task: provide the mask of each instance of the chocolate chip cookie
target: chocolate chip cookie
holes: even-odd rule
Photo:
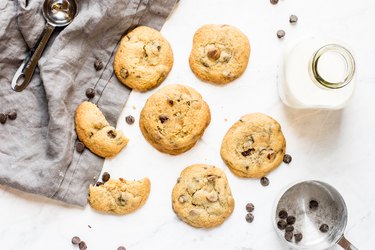
[[[235,175],[242,177],[255,178],[260,178],[279,166],[283,159],[285,152],[286,142],[279,123],[269,116],[259,113],[253,113],[244,116],[231,127],[226,134],[222,142],[221,151],[221,157]]]
[[[139,123],[142,133],[148,142],[158,150],[162,152],[174,155],[180,154],[192,148],[201,137],[209,124],[211,119],[209,107],[198,92],[189,87],[181,85],[167,85],[159,90],[150,97],[141,111]]]
[[[133,89],[140,91],[146,91],[160,85],[165,79],[169,73],[173,65],[173,53],[169,43],[157,30],[145,26],[141,26],[136,28],[123,37],[117,49],[114,60],[114,71],[120,82]]]
[[[250,51],[250,44],[245,34],[235,27],[227,25],[211,25],[205,25],[198,29],[195,34],[193,40],[193,45],[189,61],[191,69],[197,77],[204,81],[220,84],[231,82],[240,76],[245,70],[249,61]]]
[[[103,114],[98,107],[94,104],[90,102],[85,101],[79,105],[76,111],[75,118],[75,124],[76,130],[79,140],[83,142],[86,147],[90,149],[90,151],[103,158],[112,157],[119,153],[126,145],[128,142],[128,138],[125,137],[122,132],[117,130],[109,124]]]
[[[197,164],[185,168],[180,175],[174,188],[172,194],[172,207],[177,216],[186,223],[194,227],[202,228],[208,228],[215,227],[223,223],[231,214],[233,212],[235,203],[226,177],[222,170],[213,166],[202,164]]]
[[[134,211],[143,206],[148,198],[150,191],[151,184],[149,179],[145,178],[141,180],[135,181],[129,181],[121,178],[118,180],[110,179],[102,185],[98,186],[90,185],[89,190],[89,202],[90,206],[96,210],[106,213],[122,215],[130,213]]]

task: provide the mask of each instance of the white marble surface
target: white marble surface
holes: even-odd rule
[[[362,250],[373,249],[373,237],[375,230],[375,203],[374,186],[375,170],[373,160],[375,153],[375,100],[373,96],[375,92],[375,2],[371,0],[281,0],[277,6],[270,5],[269,0],[182,0],[161,32],[171,42],[175,57],[175,66],[164,84],[181,83],[189,85],[200,91],[211,108],[212,120],[201,141],[190,151],[179,156],[168,156],[153,149],[143,138],[137,124],[130,126],[124,123],[124,117],[129,114],[134,115],[138,123],[139,113],[146,100],[154,91],[142,94],[132,93],[117,126],[131,139],[129,145],[116,158],[106,161],[104,170],[109,171],[113,177],[135,178],[150,177],[152,184],[151,196],[145,206],[135,213],[122,217],[99,214],[88,206],[84,209],[69,206],[34,195],[27,194],[4,187],[0,187],[0,249],[9,250],[32,249],[76,249],[69,241],[76,234],[87,242],[89,249],[96,250],[116,249],[121,244],[132,250],[165,249],[269,250],[284,249],[271,225],[271,211],[274,200],[280,189],[289,183],[301,179],[315,179],[325,181],[336,187],[342,194],[348,206],[349,216],[346,236]],[[276,89],[278,63],[284,45],[305,35],[328,35],[344,41],[353,48],[357,62],[357,89],[349,106],[341,111],[302,111],[287,109],[280,101]],[[262,187],[257,180],[248,180],[235,177],[222,162],[219,153],[222,138],[228,128],[242,115],[251,112],[261,112],[271,115],[280,122],[287,140],[287,152],[294,156],[291,165],[282,165],[269,175],[270,187]],[[236,207],[232,215],[222,226],[210,230],[194,229],[178,220],[171,208],[171,191],[181,170],[192,163],[204,163],[213,164],[225,170],[236,202]],[[204,23],[227,23],[237,26],[247,34],[253,47],[247,72],[239,79],[223,88],[201,82],[190,71],[188,60],[194,31]],[[255,220],[251,225],[245,222],[245,204],[250,201],[255,204]],[[275,33],[280,28],[286,29],[286,37],[282,42],[277,39]],[[288,21],[290,13],[298,15],[299,23],[292,27]]]

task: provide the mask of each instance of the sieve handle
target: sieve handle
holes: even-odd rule
[[[344,249],[347,250],[358,250],[358,248],[357,248],[353,245],[346,239],[344,235],[343,235],[339,241],[336,243],[339,245]]]

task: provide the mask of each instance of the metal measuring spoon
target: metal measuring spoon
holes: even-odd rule
[[[13,78],[11,84],[12,89],[16,91],[21,91],[25,89],[29,83],[32,77],[38,62],[47,43],[51,35],[56,27],[64,27],[72,22],[77,13],[77,5],[75,0],[45,0],[42,10],[42,14],[47,22],[43,32],[35,46],[31,49],[29,53],[21,65],[18,69]]]
[[[273,216],[275,229],[282,240],[290,247],[297,249],[304,249],[308,250],[317,249],[326,249],[336,244],[340,245],[344,250],[358,250],[344,237],[344,233],[347,222],[347,207],[342,197],[338,191],[331,186],[323,182],[311,180],[312,181],[304,181],[293,185],[287,188],[276,202]],[[293,233],[303,233],[303,238],[300,242],[296,243],[294,239],[290,242],[286,241],[284,237],[285,231],[278,228],[276,223],[280,220],[278,215],[281,210],[285,210],[288,214],[296,217]],[[324,233],[319,230],[321,224],[327,224],[329,228],[328,232]],[[311,210],[309,205],[311,200],[318,201],[318,207]]]

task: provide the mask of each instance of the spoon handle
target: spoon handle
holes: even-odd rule
[[[15,74],[12,80],[11,86],[13,90],[19,92],[25,89],[29,83],[33,75],[38,62],[50,37],[54,30],[54,26],[50,25],[49,26],[48,22],[41,36],[33,49],[31,49],[29,53]]]
[[[336,243],[339,245],[344,249],[347,250],[358,250],[358,248],[357,248],[348,241],[345,237],[346,236],[342,236],[340,240]]]

